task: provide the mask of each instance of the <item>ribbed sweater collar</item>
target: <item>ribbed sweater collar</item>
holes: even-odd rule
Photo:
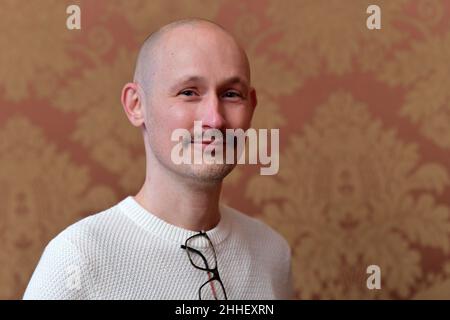
[[[199,232],[178,227],[167,222],[161,219],[147,210],[138,203],[131,195],[120,201],[118,205],[122,212],[132,220],[139,226],[161,239],[175,242],[183,245],[186,239],[198,233]],[[212,229],[205,231],[214,245],[218,244],[225,240],[229,234],[231,229],[230,217],[228,211],[224,205],[219,204],[219,209],[221,218],[218,224]]]

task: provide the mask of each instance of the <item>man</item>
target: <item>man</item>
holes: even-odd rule
[[[48,244],[25,292],[24,299],[276,299],[291,299],[290,247],[280,235],[261,222],[219,203],[223,178],[234,168],[235,164],[175,164],[171,158],[171,152],[176,142],[170,138],[174,130],[182,128],[193,132],[194,121],[201,121],[203,130],[248,129],[257,103],[255,90],[250,86],[250,69],[246,55],[234,38],[221,27],[207,20],[189,19],[174,22],[163,27],[149,37],[144,43],[139,54],[133,83],[124,85],[121,98],[123,107],[130,122],[142,130],[146,153],[146,180],[136,196],[129,196],[113,207],[84,219],[67,228]],[[187,144],[197,150],[203,150],[212,142],[208,140],[197,142],[192,139]]]

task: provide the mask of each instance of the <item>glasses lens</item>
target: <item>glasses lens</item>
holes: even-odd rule
[[[186,244],[187,246],[187,252],[192,263],[197,267],[203,269],[212,269],[216,268],[216,257],[214,249],[211,243],[207,237],[199,235],[188,240]]]
[[[202,286],[200,290],[200,294],[201,300],[226,300],[226,298],[224,290],[221,284],[218,280],[214,280],[206,283]]]

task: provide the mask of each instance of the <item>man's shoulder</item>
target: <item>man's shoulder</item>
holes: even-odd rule
[[[222,203],[221,205],[229,214],[233,223],[233,228],[238,230],[240,234],[244,235],[248,238],[259,244],[270,244],[270,246],[279,250],[287,255],[290,255],[290,247],[286,239],[277,231],[260,219],[246,214],[239,210]]]
[[[114,229],[120,224],[120,219],[123,219],[123,215],[119,208],[118,203],[110,207],[101,211],[97,211],[77,221],[63,229],[56,237],[52,239],[52,242],[69,242],[80,250],[86,249],[93,245],[106,235],[113,233]]]
[[[91,274],[95,270],[105,239],[103,230],[107,229],[117,214],[117,210],[113,209],[115,206],[105,210],[95,213],[76,222],[66,228],[62,231],[47,244],[44,251],[34,272],[24,295],[24,299],[92,299],[95,295]],[[75,289],[69,281],[75,273],[79,275],[79,279],[80,289]]]

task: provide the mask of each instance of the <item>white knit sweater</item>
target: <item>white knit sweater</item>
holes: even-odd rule
[[[86,218],[70,226],[53,239],[47,246],[34,272],[24,295],[23,299],[198,299],[198,289],[208,278],[208,273],[193,267],[186,252],[180,246],[189,237],[197,233],[169,224],[144,209],[132,196],[128,196],[116,205],[106,210]],[[278,233],[260,221],[237,211],[220,203],[221,218],[218,225],[207,232],[216,250],[218,270],[229,299],[288,299],[292,297],[291,268],[291,255],[289,245]]]

